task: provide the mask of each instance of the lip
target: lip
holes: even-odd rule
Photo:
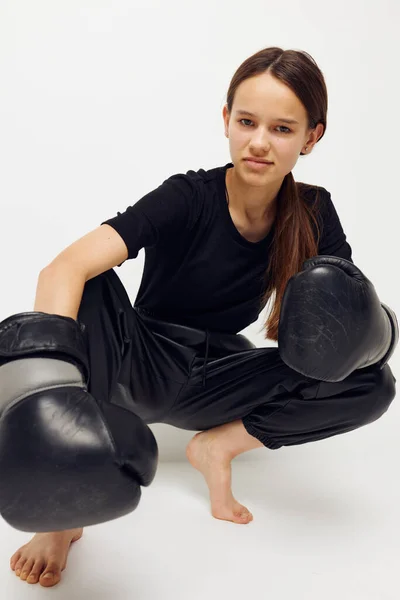
[[[252,158],[248,157],[247,156],[244,160],[246,161],[259,163],[266,164],[273,164],[272,162],[261,159]]]
[[[267,168],[265,167],[269,166],[273,165],[273,163],[264,161],[246,158],[244,160],[247,164],[253,168],[258,169]]]

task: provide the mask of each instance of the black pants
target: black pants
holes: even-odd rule
[[[132,306],[124,286],[113,269],[88,281],[85,286],[77,320],[84,323],[91,371],[89,390],[100,404],[110,402],[135,412],[147,423],[166,423],[183,429],[199,431],[241,419],[247,432],[271,449],[319,440],[353,430],[376,420],[385,413],[395,396],[395,379],[388,364],[381,370],[375,366],[357,370],[341,382],[327,383],[306,377],[289,368],[280,358],[278,348],[256,348],[244,335],[209,332],[159,320]]]

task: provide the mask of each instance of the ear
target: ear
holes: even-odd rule
[[[315,128],[311,130],[311,133],[306,143],[305,144],[308,148],[308,154],[313,148],[313,147],[318,141],[322,136],[324,132],[324,127],[322,123],[318,123],[316,127]]]
[[[229,129],[229,124],[230,116],[229,114],[227,105],[225,104],[222,112],[224,121],[225,131],[225,136],[228,137],[229,137],[228,131]]]

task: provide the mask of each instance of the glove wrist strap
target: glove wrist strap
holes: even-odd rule
[[[39,312],[26,312],[10,316],[0,324],[0,365],[19,358],[34,357],[57,358],[71,361],[79,367],[87,383],[89,379],[89,364],[84,334],[85,326],[69,317]]]

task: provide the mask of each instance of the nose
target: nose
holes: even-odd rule
[[[265,154],[269,151],[271,143],[269,137],[268,132],[262,128],[258,128],[254,133],[251,140],[251,148],[259,152],[264,152]]]

